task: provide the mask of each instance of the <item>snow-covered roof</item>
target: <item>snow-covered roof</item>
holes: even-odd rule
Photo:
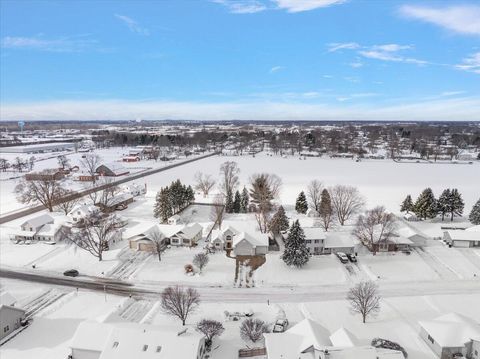
[[[332,334],[331,334],[329,338],[333,345],[335,346],[348,347],[352,347],[356,345],[358,345],[358,338],[345,328],[341,327],[343,328],[340,328]]]
[[[9,292],[5,291],[1,291],[3,292],[0,292],[0,305],[4,305],[13,306],[16,301],[16,298],[12,296]]]
[[[475,225],[477,226],[473,226],[466,229],[466,231],[471,232],[480,232],[480,225]]]
[[[57,233],[60,227],[58,225],[52,224],[46,224],[40,228],[40,230],[35,234],[39,235],[52,236],[56,234],[54,233]]]
[[[347,232],[330,232],[326,234],[325,244],[324,247],[327,248],[337,248],[354,247],[354,240],[352,234],[351,234]]]
[[[129,359],[133,358],[140,359],[168,359],[175,358],[196,359],[203,341],[203,336],[191,330],[178,336],[178,331],[172,328],[164,328],[156,326],[146,325],[141,325],[134,323],[118,323],[114,324],[108,323],[86,322],[82,322],[78,328],[71,343],[72,348],[82,349],[100,352],[99,359]]]
[[[129,200],[133,198],[133,196],[131,193],[127,193],[123,192],[116,195],[108,200],[108,206],[113,206],[124,202]]]
[[[479,241],[480,239],[480,232],[473,231],[459,230],[456,230],[452,231],[446,231],[446,232],[451,240],[460,241]]]
[[[194,224],[191,224],[184,226],[180,232],[182,233],[184,237],[186,237],[190,239],[197,235],[199,232],[203,232],[203,228],[200,224],[196,223],[192,223]]]
[[[94,213],[99,211],[99,208],[93,205],[81,204],[76,204],[68,214],[68,216],[76,216],[81,215],[79,216],[84,216],[88,214]]]
[[[40,226],[44,225],[48,223],[52,223],[55,221],[54,220],[51,216],[47,214],[43,214],[43,215],[38,216],[30,219],[21,224],[22,227],[28,225],[32,227],[36,228]]]
[[[318,348],[331,345],[330,334],[328,330],[318,323],[308,318],[303,320],[294,326],[287,330],[287,333],[294,334],[304,337],[299,348],[301,352],[312,346]]]
[[[254,235],[252,235],[246,232],[241,232],[239,233],[234,235],[233,238],[233,245],[234,249],[237,245],[237,244],[244,240],[248,242],[254,247],[264,246],[268,246],[268,236],[265,234],[261,233],[257,233]]]
[[[318,239],[326,239],[326,234],[324,230],[320,227],[303,227],[303,230],[305,235],[305,239],[311,240]]]
[[[466,343],[472,339],[476,339],[480,340],[480,325],[471,319],[457,313],[449,313],[436,318],[436,319],[428,321],[423,321],[419,322],[420,326],[442,347],[463,347],[465,343]]]
[[[179,220],[181,217],[177,214],[175,214],[168,218],[168,220]]]
[[[118,162],[112,162],[108,163],[105,163],[97,167],[96,172],[98,172],[98,169],[102,166],[106,167],[107,168],[114,173],[118,175],[118,174],[122,174],[129,171],[120,163]]]

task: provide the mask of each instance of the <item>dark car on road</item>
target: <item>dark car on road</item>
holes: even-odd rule
[[[357,262],[357,258],[355,254],[349,254],[351,253],[347,254],[347,256],[350,261],[351,262],[357,263],[355,262]]]
[[[68,270],[63,273],[64,276],[75,277],[77,277],[79,274],[78,270],[72,269],[70,270]]]

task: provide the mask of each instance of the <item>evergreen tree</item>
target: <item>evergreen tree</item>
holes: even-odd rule
[[[195,193],[190,184],[186,189],[186,205],[189,205],[195,201]]]
[[[244,185],[241,196],[241,211],[242,213],[246,213],[248,212],[249,202],[249,194],[247,189]]]
[[[289,222],[284,209],[283,206],[279,206],[279,208],[270,221],[269,225],[269,229],[272,233],[276,235],[283,231],[287,230],[289,227]]]
[[[321,199],[319,209],[319,215],[321,219],[321,224],[325,231],[329,231],[328,230],[331,226],[333,222],[334,217],[333,213],[333,209],[330,195],[327,189],[323,189],[322,193],[321,194]]]
[[[472,209],[469,215],[469,220],[472,224],[476,225],[480,225],[480,198],[475,204]]]
[[[409,213],[409,212],[414,210],[414,205],[412,200],[411,195],[407,195],[407,196],[402,203],[401,208],[401,212],[405,212]]]
[[[240,213],[241,209],[241,195],[239,191],[237,190],[234,197],[233,208],[233,212],[236,213]]]
[[[464,206],[464,202],[462,198],[460,192],[459,194],[458,189],[454,188],[455,189],[452,189],[450,193],[449,208],[449,212],[451,216],[451,221],[453,221],[454,216],[461,216],[463,213]]]
[[[309,252],[305,240],[305,235],[303,230],[300,225],[298,219],[291,225],[289,233],[285,245],[285,249],[282,258],[285,263],[289,266],[294,266],[298,268],[304,266],[308,262],[309,258]]]
[[[302,190],[297,198],[295,206],[295,210],[299,213],[305,214],[306,213],[308,209],[308,205],[306,197],[304,192]]]
[[[162,189],[157,193],[156,197],[156,201],[154,209],[154,217],[159,218],[162,223],[167,221],[169,217],[171,217],[173,213],[172,210],[172,206],[170,200],[171,198],[168,187],[164,188],[160,188]]]
[[[233,213],[233,196],[232,192],[228,191],[225,200],[225,211],[228,213]]]
[[[421,219],[435,218],[437,214],[437,205],[436,200],[432,191],[430,188],[425,188],[422,192],[417,199],[414,206],[414,213]]]
[[[452,201],[450,189],[445,189],[440,196],[437,202],[437,209],[438,213],[442,215],[442,222],[444,219],[445,215],[451,211],[451,201]]]

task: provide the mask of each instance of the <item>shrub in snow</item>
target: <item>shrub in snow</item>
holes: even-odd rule
[[[192,264],[186,264],[184,267],[186,275],[187,274],[189,274],[194,272],[194,268]]]
[[[240,334],[242,339],[246,341],[250,341],[255,344],[256,342],[263,338],[263,334],[269,332],[267,324],[263,321],[259,319],[248,318],[242,322],[240,329]]]
[[[214,338],[221,335],[225,329],[221,323],[217,321],[213,320],[206,319],[202,319],[196,326],[196,330],[203,334],[205,336],[206,342],[205,340],[207,351],[210,351],[211,346]]]
[[[201,274],[203,268],[208,264],[209,260],[209,258],[207,254],[205,253],[199,253],[195,255],[193,259],[193,263],[199,270]]]
[[[396,343],[385,339],[379,338],[374,338],[371,343],[372,346],[377,348],[381,348],[394,350],[401,351],[406,359],[408,356],[406,351],[403,347]]]

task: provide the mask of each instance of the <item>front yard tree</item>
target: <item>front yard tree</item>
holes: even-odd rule
[[[411,195],[407,195],[407,196],[402,203],[400,211],[408,213],[413,212],[414,208],[413,200],[412,199]]]
[[[55,207],[56,210],[62,212],[66,215],[80,202],[80,198],[77,197],[77,193],[71,190],[65,189],[61,189],[60,193],[60,197],[62,198]]]
[[[435,218],[437,214],[437,202],[431,189],[432,188],[425,188],[422,192],[417,199],[414,206],[414,213],[421,219],[425,220],[431,218]]]
[[[306,197],[304,192],[302,191],[301,191],[297,198],[295,206],[295,210],[299,213],[304,214],[306,213],[308,209],[308,205]]]
[[[253,175],[250,180],[251,184],[250,195],[251,201],[255,206],[255,215],[261,232],[266,233],[268,229],[268,215],[273,207],[273,200],[279,196],[282,181],[278,176],[265,173]]]
[[[100,213],[93,213],[85,217],[81,228],[77,230],[71,230],[67,235],[67,239],[82,249],[86,250],[100,261],[103,259],[103,252],[109,248],[109,243],[119,235],[119,232],[126,224],[118,217],[114,214],[106,216]]]
[[[469,220],[472,224],[476,225],[480,225],[480,198],[475,204],[472,209],[469,215]]]
[[[220,172],[221,180],[219,184],[221,192],[226,198],[230,192],[232,196],[238,185],[239,179],[238,174],[239,176],[240,170],[236,162],[232,161],[227,161],[222,164],[220,168]]]
[[[354,215],[360,212],[365,205],[365,201],[359,192],[358,189],[352,186],[338,185],[330,189],[329,191],[335,215],[341,226],[345,225],[345,222]]]
[[[60,167],[64,170],[65,168],[69,166],[69,162],[70,162],[66,155],[59,155],[57,158],[58,163],[59,167]]]
[[[275,235],[277,235],[284,231],[288,230],[289,226],[289,221],[287,217],[284,209],[283,206],[279,206],[276,213],[274,215],[270,221],[269,228],[271,232]]]
[[[308,262],[309,258],[309,252],[305,240],[305,235],[303,229],[302,229],[298,220],[297,220],[291,225],[285,245],[285,249],[282,258],[285,263],[289,266],[294,266],[298,268],[304,266]]]
[[[161,299],[161,306],[164,312],[178,318],[182,321],[182,325],[185,325],[188,316],[196,310],[200,303],[200,296],[197,290],[190,288],[186,288],[179,286],[172,287],[168,287],[162,292]]]
[[[205,342],[207,351],[210,351],[214,338],[222,335],[225,329],[222,323],[218,321],[214,320],[206,319],[202,319],[196,326],[196,330],[201,333],[205,336]]]
[[[86,154],[85,156],[80,162],[82,168],[91,178],[92,184],[95,185],[96,181],[96,171],[97,169],[100,165],[102,161],[101,157],[97,154],[93,153],[89,154]]]
[[[202,173],[203,172],[197,172],[195,175],[195,189],[202,192],[204,197],[207,197],[210,191],[214,186],[216,182],[214,178],[211,175]]]
[[[307,192],[309,201],[311,202],[312,208],[314,208],[317,213],[320,211],[321,197],[323,184],[318,180],[312,180],[309,184],[307,188]]]
[[[248,191],[246,187],[244,187],[242,191],[241,198],[241,211],[242,213],[246,213],[248,212],[249,204],[249,195]]]
[[[165,188],[161,188],[159,192],[157,193],[156,198],[156,202],[154,208],[154,217],[160,219],[160,222],[164,223],[173,215],[169,192],[167,187]]]
[[[395,234],[396,224],[394,215],[386,212],[384,206],[379,206],[365,212],[365,213],[358,217],[356,225],[353,231],[353,235],[360,241],[368,247],[373,250],[375,245],[382,242],[386,242]]]
[[[239,191],[237,190],[235,193],[233,204],[233,212],[236,213],[240,213],[241,211],[241,195]]]
[[[53,212],[53,208],[59,201],[66,190],[62,186],[60,181],[52,178],[44,177],[44,179],[28,181],[22,179],[16,186],[14,191],[19,201],[24,204],[40,204],[46,207],[51,212]],[[47,175],[49,170],[45,170],[41,172]]]
[[[234,211],[234,202],[233,195],[231,192],[227,192],[225,199],[225,211],[228,213],[233,213]]]
[[[209,261],[209,256],[205,253],[198,253],[194,256],[193,261],[193,263],[199,270],[201,274],[203,269],[208,263]]]
[[[223,195],[219,194],[217,195],[216,195],[213,201],[210,215],[210,219],[217,225],[220,230],[222,225],[224,216],[225,208],[224,202]]]
[[[158,229],[154,229],[150,234],[149,232],[149,237],[153,243],[154,243],[159,262],[161,261],[161,257],[163,252],[165,251],[167,247],[166,243],[166,239],[164,235]]]
[[[378,292],[378,288],[376,284],[372,281],[368,281],[364,282],[360,282],[348,291],[347,299],[350,305],[352,312],[361,314],[363,322],[364,324],[368,316],[376,314],[380,309],[380,302],[381,298]]]
[[[248,318],[243,321],[240,327],[240,332],[241,338],[247,342],[255,343],[263,338],[263,334],[269,332],[268,326],[265,322],[259,319],[253,318]]]
[[[334,216],[330,195],[327,189],[323,189],[322,193],[321,194],[321,199],[319,209],[319,216],[321,220],[321,225],[325,231],[329,231],[327,230],[332,227],[330,226],[333,224]]]
[[[461,216],[463,213],[464,206],[464,202],[458,190],[458,189],[455,188],[451,190],[450,197],[450,203],[449,210],[450,216],[451,221],[453,221],[454,216]]]
[[[6,172],[6,171],[10,166],[9,161],[3,158],[0,158],[0,171],[5,172]]]

